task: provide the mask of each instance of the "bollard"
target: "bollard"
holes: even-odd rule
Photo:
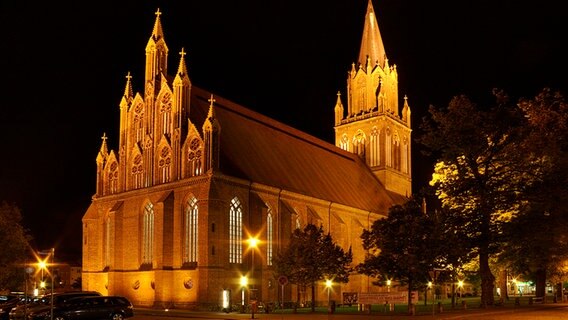
[[[462,300],[462,309],[465,310],[467,309],[467,302],[464,300]]]
[[[531,305],[533,304],[533,297],[529,297],[529,299],[528,304]]]
[[[437,310],[438,308],[438,313],[442,313],[443,311],[443,307],[441,302],[438,302],[438,306]]]
[[[520,305],[520,301],[519,297],[516,297],[515,300],[515,306],[519,306]]]

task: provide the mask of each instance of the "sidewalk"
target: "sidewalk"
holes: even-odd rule
[[[549,303],[545,304],[524,305],[512,306],[496,306],[485,308],[470,308],[466,309],[458,308],[445,310],[441,313],[436,312],[435,314],[423,312],[412,315],[402,312],[374,312],[370,313],[364,312],[350,312],[348,313],[338,312],[331,314],[324,312],[318,312],[312,313],[305,311],[297,313],[293,313],[289,310],[285,310],[281,313],[277,312],[267,314],[266,313],[254,314],[254,319],[259,319],[264,320],[268,319],[321,320],[327,319],[342,320],[354,319],[361,320],[374,319],[389,320],[406,319],[404,320],[419,319],[431,319],[440,320],[465,319],[469,318],[476,319],[482,319],[492,315],[523,312],[533,312],[545,309],[560,308],[564,308],[568,307],[568,303]],[[165,316],[179,318],[222,319],[252,319],[252,315],[249,313],[230,312],[232,313],[218,312],[194,311],[176,309],[164,310],[160,309],[136,308],[135,315]]]

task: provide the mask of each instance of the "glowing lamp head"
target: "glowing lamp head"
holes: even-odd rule
[[[244,287],[248,285],[248,278],[246,276],[242,276],[241,275],[240,282],[241,287]]]
[[[259,242],[258,238],[252,237],[248,239],[248,243],[250,248],[256,248],[258,246]]]
[[[328,279],[327,279],[325,283],[325,284],[327,288],[331,288],[333,283],[332,280]]]

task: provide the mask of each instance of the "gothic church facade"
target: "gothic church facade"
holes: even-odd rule
[[[194,308],[206,305],[220,305],[223,290],[228,290],[234,303],[241,300],[240,278],[244,275],[249,278],[246,300],[252,292],[260,301],[294,301],[298,289],[291,285],[286,285],[282,294],[273,270],[273,259],[287,244],[292,231],[309,223],[321,226],[345,249],[352,248],[354,265],[363,261],[365,254],[359,236],[372,222],[385,216],[392,205],[404,202],[411,192],[410,110],[405,98],[403,109],[399,111],[397,70],[387,61],[373,6],[369,0],[359,58],[353,65],[347,79],[346,111],[339,93],[335,109],[335,146],[192,85],[182,48],[175,73],[168,70],[168,51],[159,10],[146,49],[146,61],[143,93],[133,91],[133,78],[128,74],[120,108],[120,127],[117,150],[110,150],[105,135],[96,160],[97,176],[96,192],[83,218],[83,290],[95,290],[105,294],[126,296],[137,306]],[[374,290],[367,276],[352,274],[349,282],[334,290],[332,298],[340,301],[342,292],[363,292]],[[261,239],[258,248],[250,251],[246,240],[253,236]],[[315,301],[327,300],[323,293]]]

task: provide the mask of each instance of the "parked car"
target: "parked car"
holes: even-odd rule
[[[26,320],[27,315],[33,312],[38,312],[42,310],[51,310],[51,296],[52,295],[48,294],[37,301],[29,304],[20,304],[10,310],[9,315],[9,320]],[[74,292],[56,293],[53,294],[53,303],[54,307],[61,305],[70,299],[78,297],[89,296],[101,296],[100,292],[90,291],[72,291]]]
[[[22,298],[18,295],[9,294],[7,295],[0,295],[0,320],[8,320],[9,318],[9,313],[11,309],[21,302],[23,298]]]
[[[101,319],[118,320],[129,318],[134,316],[133,307],[131,303],[126,297],[120,296],[93,296],[89,297],[80,297],[71,299],[61,305],[53,309],[53,320],[97,320]],[[51,319],[51,310],[42,310],[30,313],[27,320],[47,320]]]

